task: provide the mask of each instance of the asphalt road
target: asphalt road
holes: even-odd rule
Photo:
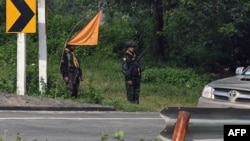
[[[152,141],[157,138],[160,133],[165,127],[166,123],[160,116],[159,112],[147,112],[143,113],[139,112],[134,113],[126,112],[118,112],[114,111],[110,112],[93,112],[79,111],[75,112],[61,111],[4,111],[0,111],[0,136],[4,138],[4,141],[14,141],[19,133],[20,134],[22,141],[101,141],[102,133],[109,135],[109,139],[106,141],[115,141],[115,139],[112,139],[112,135],[116,132],[120,131],[124,131],[125,134],[123,139],[126,141]]]

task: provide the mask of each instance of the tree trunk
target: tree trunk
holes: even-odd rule
[[[163,37],[163,17],[162,0],[154,0],[154,5],[153,3],[154,9],[154,38],[155,36],[154,41],[154,47],[155,51],[154,52],[157,59],[160,59],[165,60],[165,53]]]

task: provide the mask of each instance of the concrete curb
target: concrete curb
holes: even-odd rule
[[[116,111],[116,110],[113,106],[96,104],[85,103],[81,103],[69,100],[65,100],[53,98],[49,98],[37,97],[25,95],[4,94],[3,94],[0,94],[0,110],[17,110],[36,111]]]
[[[10,110],[27,111],[115,111],[117,110],[113,107],[106,107],[108,106],[98,107],[99,106],[95,107],[96,106],[88,107],[37,107],[21,106],[12,106],[4,107],[6,106],[2,106],[1,105],[0,110]]]

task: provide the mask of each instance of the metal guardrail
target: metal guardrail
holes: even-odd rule
[[[175,139],[176,134],[173,133],[179,129],[175,129],[180,125],[177,125],[179,119],[178,115],[182,112],[190,113],[190,118],[186,117],[187,131],[184,130],[186,135],[178,135],[185,137],[184,141],[223,141],[224,135],[224,125],[250,125],[250,109],[223,108],[208,108],[186,107],[166,107],[160,111],[160,116],[165,120],[166,124],[165,129],[160,132],[159,138],[164,141],[182,141],[182,139]],[[182,122],[186,120],[184,119]],[[183,128],[185,127],[180,127]]]

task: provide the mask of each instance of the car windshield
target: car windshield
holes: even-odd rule
[[[244,72],[241,74],[245,75],[250,76],[250,68],[248,66],[248,69],[247,67],[245,71],[244,69]]]

